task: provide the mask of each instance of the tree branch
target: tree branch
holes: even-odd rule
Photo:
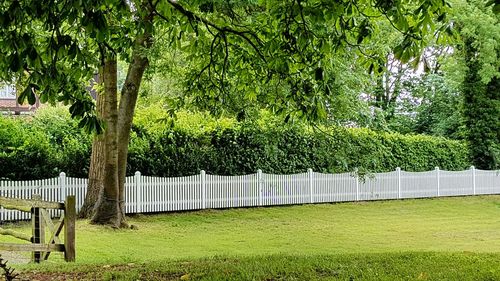
[[[237,30],[227,26],[220,26],[206,19],[201,17],[190,11],[186,9],[175,0],[167,0],[169,4],[186,17],[190,20],[203,23],[208,26],[212,27],[222,33],[230,33],[236,35],[241,38],[245,40],[256,52],[263,61],[266,62],[265,56],[261,52],[258,46],[259,42],[255,43],[246,34],[250,34],[254,39],[258,37],[250,31],[245,31]],[[155,8],[154,10],[155,14],[159,15],[161,18],[166,20],[166,17],[160,15],[160,14]]]

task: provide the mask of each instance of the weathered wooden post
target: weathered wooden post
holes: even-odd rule
[[[43,219],[41,212],[40,207],[31,207],[32,233],[32,243],[37,244],[45,244],[45,231]],[[43,252],[38,251],[34,251],[32,255],[32,262],[38,263],[42,260]],[[41,201],[41,196],[36,194],[32,195],[33,200]]]
[[[64,241],[65,251],[65,261],[70,262],[74,262],[76,257],[75,239],[76,205],[76,199],[74,195],[66,197],[65,206],[65,216],[64,220],[65,230],[65,237]]]

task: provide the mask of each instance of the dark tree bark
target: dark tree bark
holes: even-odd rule
[[[145,48],[149,48],[151,44],[151,35],[147,33],[142,36],[137,38],[132,58],[124,85],[122,89],[119,109],[118,128],[118,172],[120,196],[120,209],[122,213],[122,217],[125,218],[125,194],[124,189],[126,174],[128,149],[131,127],[138,94],[144,72],[148,64],[148,58],[141,52]],[[126,226],[125,220],[122,221],[122,226]],[[145,20],[150,21],[150,19]]]
[[[96,205],[96,203],[103,188],[104,162],[104,151],[105,147],[104,138],[104,134],[95,135],[93,140],[91,158],[88,181],[87,190],[84,202],[79,214],[79,218],[92,218]],[[105,107],[104,95],[100,91],[96,95],[96,102],[97,114],[99,118],[102,118],[104,113]],[[99,77],[103,77],[102,69],[100,69]],[[102,84],[102,81],[96,81],[101,84]]]
[[[106,124],[104,134],[105,152],[103,188],[98,200],[96,207],[96,211],[91,221],[93,224],[109,225],[117,228],[121,226],[122,217],[119,205],[119,200],[120,196],[119,192],[118,167],[118,155],[117,134],[118,116],[117,81],[117,64],[115,56],[111,57],[106,57],[104,61],[103,72],[103,77],[105,101],[105,109],[103,117]]]

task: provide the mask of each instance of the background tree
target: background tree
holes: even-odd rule
[[[464,83],[464,102],[466,106],[464,110],[467,130],[466,137],[470,144],[471,154],[473,162],[478,168],[485,169],[497,169],[500,165],[500,79],[497,77],[492,77],[490,81],[486,83],[482,80],[479,74],[481,67],[478,61],[477,56],[478,49],[474,48],[472,39],[465,39],[466,47],[465,53],[466,57],[466,64],[468,68]]]
[[[368,49],[372,57],[377,59],[377,66],[373,65],[369,81],[361,90],[361,98],[371,107],[371,116],[365,124],[359,122],[358,125],[384,131],[396,131],[402,133],[410,133],[415,132],[415,119],[418,114],[417,110],[423,100],[422,84],[430,85],[427,75],[441,72],[441,60],[448,55],[452,46],[442,44],[449,43],[453,34],[447,22],[438,23],[437,32],[428,34],[422,38],[425,47],[421,55],[408,61],[403,61],[395,55],[396,47],[404,40],[404,36],[394,28],[389,21],[381,19],[378,23],[380,27],[380,35],[369,42]]]
[[[460,89],[455,88],[454,86],[447,82],[443,74],[428,74],[413,88],[413,95],[421,99],[418,107],[414,109],[416,113],[414,120],[414,132],[421,134],[425,134],[445,137],[453,139],[464,139],[463,101]]]
[[[461,60],[461,65],[465,67],[463,82],[464,115],[466,128],[465,135],[470,144],[472,161],[477,168],[488,169],[495,169],[500,167],[500,99],[499,83],[500,77],[500,32],[499,15],[494,13],[491,6],[486,6],[484,1],[472,1],[468,2],[458,1],[455,6],[453,17],[456,23],[461,39],[462,44],[457,46],[457,55]]]

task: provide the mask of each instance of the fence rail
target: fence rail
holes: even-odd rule
[[[490,194],[500,194],[500,171],[478,170],[473,167],[464,171],[448,171],[436,169],[432,171],[422,172],[406,172],[397,168],[394,172],[378,173],[362,178],[352,173],[330,174],[317,173],[309,169],[307,173],[284,175],[266,174],[259,170],[256,174],[237,176],[228,176],[208,175],[203,171],[198,175],[183,177],[168,178],[144,176],[137,172],[134,176],[126,177],[126,212],[130,214],[135,213],[162,212],[214,208],[224,208],[334,202],[370,200],[416,198],[447,196]],[[43,200],[62,202],[67,195],[76,195],[77,211],[82,206],[87,187],[87,179],[71,178],[62,173],[57,178],[28,181],[0,181],[0,196],[5,196],[28,199],[34,194],[40,194]],[[0,208],[0,221],[30,220],[30,214]],[[57,216],[59,211],[53,210],[50,215]]]

